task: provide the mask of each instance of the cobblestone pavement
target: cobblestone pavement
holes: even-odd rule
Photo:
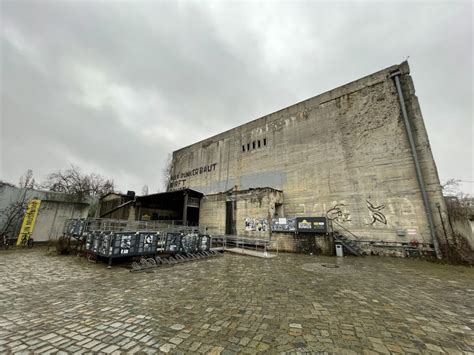
[[[0,353],[155,353],[159,352],[228,354],[237,353],[300,353],[309,352],[385,354],[392,353],[468,353],[474,351],[474,269],[436,264],[422,261],[374,257],[337,259],[304,255],[282,254],[273,259],[262,259],[227,254],[221,258],[185,263],[151,273],[131,273],[119,265],[108,270],[105,264],[93,264],[77,257],[46,256],[46,250],[0,251]],[[340,268],[330,268],[322,266],[338,262]]]

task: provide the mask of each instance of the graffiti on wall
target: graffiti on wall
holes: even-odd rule
[[[372,225],[376,223],[377,222],[383,223],[385,225],[387,224],[387,220],[386,217],[383,212],[381,212],[385,207],[384,203],[378,206],[369,201],[371,200],[367,199],[366,201],[367,203],[367,207],[369,211],[370,217],[371,215],[372,221],[368,224]]]
[[[408,199],[389,199],[388,205],[384,204],[379,204],[372,202],[370,196],[366,200],[367,207],[369,214],[369,218],[364,218],[358,214],[355,223],[364,223],[367,225],[373,225],[379,223],[387,225],[386,211],[383,209],[388,209],[390,214],[407,215],[411,215],[415,213],[413,205]],[[320,216],[325,215],[327,219],[341,224],[346,222],[350,225],[354,223],[353,216],[349,210],[346,201],[342,200],[334,201],[330,204],[322,203],[316,203],[312,206],[307,204],[299,204],[301,210],[297,215],[311,214]],[[274,229],[272,221],[272,231],[278,230],[278,224]],[[326,208],[329,206],[333,206],[328,209]]]
[[[187,179],[192,177],[198,175],[211,172],[216,170],[217,163],[212,163],[212,164],[201,166],[197,168],[194,168],[184,172],[180,172],[170,176],[170,180],[168,188],[169,191],[185,188]]]
[[[330,209],[326,211],[326,216],[328,220],[335,221],[341,223],[347,222],[351,221],[351,217],[349,212],[346,211],[345,204],[341,203],[339,203],[335,205]]]
[[[201,167],[191,169],[187,171],[175,174],[176,175],[169,176],[171,181],[179,179],[184,179],[197,175],[210,172],[215,171],[217,164],[218,163],[213,163],[213,164],[201,166]]]
[[[251,231],[264,232],[268,230],[268,222],[266,218],[254,218],[246,217],[245,220],[245,230],[247,231]]]

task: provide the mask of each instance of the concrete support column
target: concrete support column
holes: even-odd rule
[[[188,200],[188,195],[186,192],[184,195],[183,212],[183,226],[187,225],[187,218]]]

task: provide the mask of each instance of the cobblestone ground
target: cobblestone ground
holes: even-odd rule
[[[0,251],[0,353],[32,352],[37,353],[155,353],[159,352],[228,354],[265,352],[270,353],[300,352],[359,353],[470,353],[474,347],[474,269],[440,265],[422,261],[374,257],[341,259],[303,255],[281,254],[276,258],[267,260],[227,254],[223,257],[181,264],[151,273],[131,273],[119,265],[108,270],[104,264],[93,264],[77,257],[47,256],[45,250]],[[337,263],[340,268],[328,268],[320,265]]]

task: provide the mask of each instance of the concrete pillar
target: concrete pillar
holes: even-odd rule
[[[183,212],[183,226],[187,225],[187,218],[188,200],[188,195],[186,192],[184,195]]]

